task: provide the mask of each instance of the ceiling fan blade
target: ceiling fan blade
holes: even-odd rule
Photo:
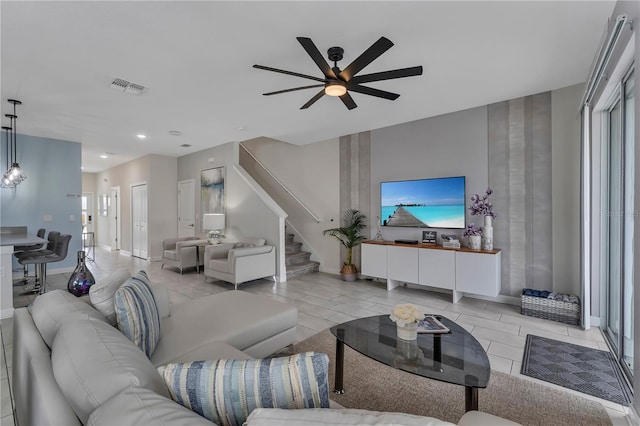
[[[312,88],[320,87],[324,87],[324,84],[316,84],[318,85],[313,85],[305,86],[294,88],[276,91],[273,92],[263,93],[264,96],[268,96],[273,95],[284,93],[301,90]]]
[[[325,83],[325,79],[298,73],[290,71],[259,65],[253,65],[253,68],[265,70],[280,73],[299,77],[313,80]]]
[[[412,67],[381,72],[374,73],[365,75],[361,75],[353,77],[349,82],[358,84],[363,83],[408,77],[413,76],[422,75],[423,70],[422,66],[415,66],[417,67]]]
[[[336,79],[336,75],[331,68],[313,42],[310,38],[302,37],[297,37],[297,39],[302,46],[323,73],[327,79]]]
[[[319,92],[306,103],[299,109],[306,109],[308,108],[318,100],[325,94],[324,89],[323,89]]]
[[[347,110],[351,110],[357,107],[357,105],[353,99],[348,92],[343,95],[339,97],[347,108],[349,109]]]
[[[393,100],[397,99],[401,95],[385,91],[355,84],[348,84],[347,86],[348,90],[369,95],[386,99]]]
[[[382,37],[366,50],[339,74],[339,78],[348,83],[355,75],[389,49],[394,45],[390,40],[384,37]]]

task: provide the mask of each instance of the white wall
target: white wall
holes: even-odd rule
[[[320,224],[298,206],[281,205],[289,215],[287,219],[303,239],[303,249],[312,251],[312,259],[320,262],[320,271],[338,274],[341,266],[340,251],[335,239],[323,236],[322,230],[338,226],[341,216],[339,208],[339,139],[333,139],[302,146],[298,146],[267,138],[257,138],[243,143],[266,167],[320,219]]]
[[[196,234],[202,234],[200,195],[201,170],[225,166],[225,199],[226,227],[225,234],[228,241],[240,241],[245,237],[258,237],[266,239],[267,243],[278,247],[278,263],[281,259],[281,244],[279,232],[279,219],[277,215],[271,208],[251,186],[247,181],[247,176],[243,176],[235,170],[234,166],[237,166],[237,143],[232,142],[187,155],[178,158],[178,169],[177,178],[173,185],[177,188],[177,181],[193,179],[196,187],[195,201],[196,213]],[[280,273],[280,267],[277,272]]]
[[[552,109],[552,206],[553,270],[553,287],[555,291],[579,295],[580,291],[580,191],[581,185],[580,180],[581,120],[577,110],[584,88],[584,84],[579,84],[551,92]]]
[[[127,252],[131,252],[132,243],[131,220],[131,185],[144,183],[148,184],[149,258],[156,260],[162,257],[161,239],[175,237],[177,233],[177,158],[155,155],[148,155],[96,174],[96,189],[98,194],[106,193],[111,195],[111,188],[120,186],[121,220],[121,249]],[[96,216],[96,244],[110,246],[110,227],[109,216]]]

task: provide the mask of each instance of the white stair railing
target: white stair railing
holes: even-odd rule
[[[270,178],[280,187],[311,217],[317,222],[315,223],[320,223],[319,217],[310,210],[290,189],[267,168],[258,158],[241,143],[239,145],[242,151],[248,155]]]

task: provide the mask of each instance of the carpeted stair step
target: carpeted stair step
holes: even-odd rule
[[[297,253],[287,254],[285,257],[285,261],[287,266],[294,265],[304,264],[309,262],[310,260],[311,253],[302,251],[301,251]]]
[[[313,272],[319,272],[319,262],[311,261],[304,264],[293,265],[287,266],[287,270],[286,274],[288,279],[305,274]]]
[[[302,243],[300,242],[289,242],[285,243],[285,253],[286,255],[293,254],[301,252]]]

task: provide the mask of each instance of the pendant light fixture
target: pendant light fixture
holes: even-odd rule
[[[13,114],[5,114],[6,117],[10,118],[11,122],[12,136],[12,140],[8,143],[11,147],[11,166],[4,174],[2,180],[2,187],[13,188],[26,179],[26,176],[22,170],[17,160],[17,124],[16,105],[22,105],[21,101],[13,99],[8,99],[9,103],[13,104],[14,111]]]
[[[5,134],[6,166],[6,171],[10,170],[10,162],[12,157],[11,150],[10,135],[9,131],[13,128],[6,126],[2,126],[2,131],[3,129]],[[7,172],[5,173],[2,178],[0,182],[0,188],[11,188],[11,182],[8,178]]]

